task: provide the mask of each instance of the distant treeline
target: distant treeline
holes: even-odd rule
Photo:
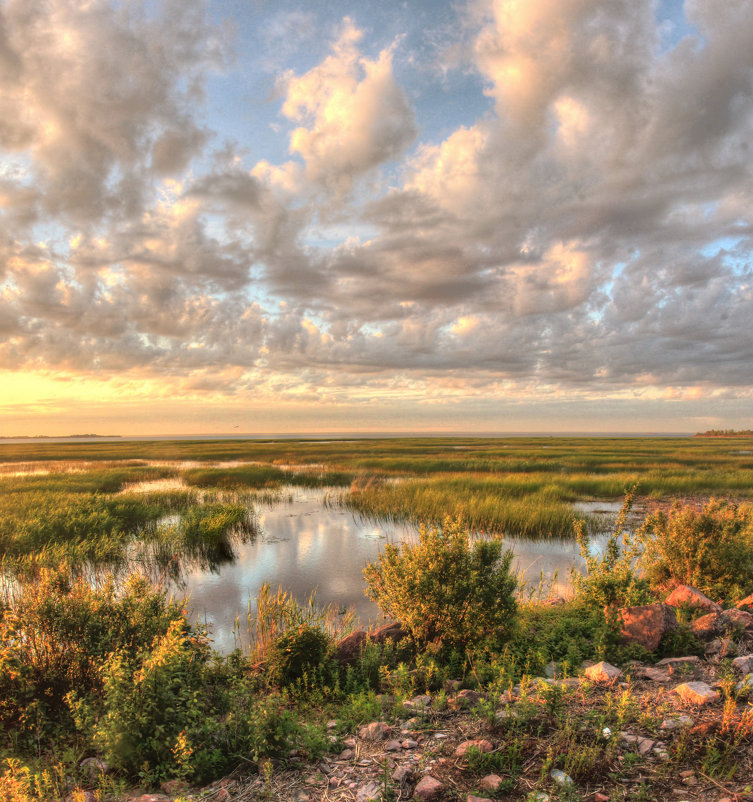
[[[753,430],[749,429],[742,430],[726,429],[712,429],[705,432],[696,434],[695,437],[730,437],[753,436]]]

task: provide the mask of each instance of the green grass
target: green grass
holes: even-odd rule
[[[753,438],[458,438],[394,438],[332,441],[301,440],[175,441],[0,444],[0,462],[24,467],[38,459],[55,472],[40,476],[16,477],[0,475],[0,494],[37,489],[41,492],[111,494],[134,482],[179,476],[188,487],[203,491],[270,492],[288,485],[348,487],[339,497],[346,507],[370,517],[439,523],[446,515],[462,514],[471,528],[526,537],[568,536],[572,533],[573,501],[595,499],[620,500],[626,489],[637,483],[639,496],[659,499],[692,495],[753,497],[753,453]],[[87,469],[76,473],[67,470],[85,460]],[[206,463],[206,467],[185,467],[179,463],[189,461]],[[212,463],[238,461],[237,465],[218,466]]]

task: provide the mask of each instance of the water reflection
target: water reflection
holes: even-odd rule
[[[364,596],[362,571],[366,563],[375,559],[386,542],[398,542],[415,538],[417,529],[409,524],[368,522],[345,510],[327,506],[324,502],[326,491],[295,488],[285,500],[257,508],[258,537],[232,543],[234,560],[213,565],[208,569],[197,564],[187,567],[181,579],[172,579],[175,592],[187,592],[195,619],[210,626],[216,649],[225,652],[248,645],[247,615],[262,584],[267,581],[275,588],[281,584],[303,602],[315,588],[319,604],[336,604],[342,609],[353,607],[362,624],[380,620],[379,609]],[[515,554],[514,569],[531,587],[541,580],[556,593],[567,592],[571,567],[582,568],[582,561],[574,541],[528,541],[512,538],[505,541]],[[601,548],[601,539],[595,539],[594,547]]]

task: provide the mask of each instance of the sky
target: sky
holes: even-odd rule
[[[753,426],[753,0],[327,0],[0,0],[0,435],[342,432],[686,432]]]

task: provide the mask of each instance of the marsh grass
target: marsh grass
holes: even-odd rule
[[[355,611],[351,609],[344,610],[333,604],[322,606],[318,604],[315,591],[301,604],[290,592],[280,587],[273,591],[270,584],[265,582],[261,587],[256,598],[254,612],[249,612],[248,623],[251,662],[257,662],[265,659],[274,643],[288,632],[304,627],[320,629],[332,640],[338,640],[353,631],[356,625]]]

